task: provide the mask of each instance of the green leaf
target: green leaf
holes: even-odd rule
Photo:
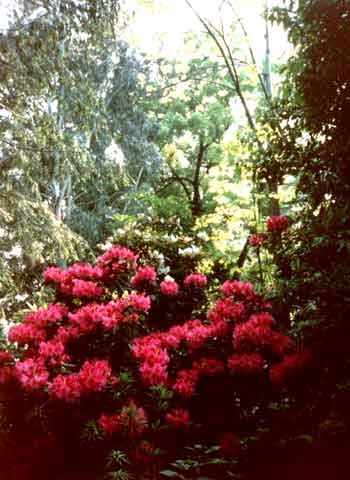
[[[175,478],[184,479],[184,477],[182,475],[175,471],[169,470],[164,470],[159,473],[165,477],[170,478]]]

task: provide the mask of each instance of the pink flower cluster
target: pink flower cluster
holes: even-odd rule
[[[40,342],[45,340],[46,336],[46,329],[41,328],[34,324],[30,324],[22,323],[23,324],[14,325],[10,328],[8,334],[8,338],[11,343],[15,343],[16,341],[19,345],[32,344],[37,344]]]
[[[185,410],[181,408],[174,408],[165,415],[165,418],[168,423],[174,428],[178,429],[179,428],[188,427],[190,423],[190,416],[188,410]]]
[[[144,409],[141,407],[137,407],[134,401],[131,401],[121,409],[120,413],[110,414],[101,414],[97,422],[100,429],[105,435],[109,435],[121,432],[126,434],[131,438],[138,438],[148,427],[148,419]]]
[[[289,221],[287,217],[282,215],[277,215],[279,216],[272,216],[268,217],[267,222],[267,228],[269,232],[276,232],[280,233],[286,230],[289,226]]]
[[[244,304],[240,302],[235,302],[230,298],[219,298],[216,302],[213,309],[207,313],[207,317],[210,322],[217,324],[218,322],[231,320],[237,322],[243,320],[246,310]]]
[[[178,294],[179,288],[178,284],[174,281],[162,281],[160,284],[160,291],[163,295],[170,296],[175,296]]]
[[[18,361],[15,366],[17,377],[25,390],[30,391],[36,390],[44,387],[47,383],[49,377],[49,373],[45,367],[44,363],[41,360],[37,361],[31,358],[23,361],[22,362]]]
[[[131,286],[135,288],[138,287],[146,285],[144,284],[154,285],[156,280],[156,272],[154,268],[149,266],[144,266],[146,267],[139,268],[136,272],[136,274],[132,277],[131,282]]]
[[[77,263],[64,270],[56,267],[50,267],[45,270],[43,275],[44,279],[47,283],[67,283],[74,279],[80,279],[94,281],[100,281],[103,277],[103,270],[99,267],[95,266],[85,263]]]
[[[254,290],[252,284],[248,282],[243,282],[236,280],[226,280],[220,289],[224,296],[228,297],[232,297],[236,300],[256,301],[257,295]]]
[[[48,391],[51,398],[56,399],[64,400],[67,402],[72,402],[77,401],[80,397],[82,393],[80,382],[77,374],[66,374],[68,375],[58,374],[54,379],[49,385]]]
[[[145,327],[143,320],[148,313],[159,315],[158,308],[151,309],[151,297],[146,295],[150,291],[155,297],[160,294],[171,298],[171,314],[180,286],[174,281],[163,280],[156,288],[156,271],[150,266],[137,268],[137,255],[123,247],[117,246],[110,249],[98,258],[98,267],[80,263],[63,270],[52,267],[45,271],[45,281],[56,285],[58,292],[68,294],[57,298],[65,298],[68,307],[55,303],[27,315],[22,323],[10,328],[9,339],[19,344],[20,360],[15,361],[9,352],[0,352],[0,384],[13,379],[28,392],[38,391],[47,392],[50,400],[72,403],[94,393],[87,401],[106,398],[117,382],[110,367],[117,368],[115,362],[133,374],[134,362],[129,362],[128,347],[137,363],[138,373],[141,380],[140,388],[162,385],[173,391],[174,402],[163,418],[175,430],[190,425],[190,414],[185,408],[175,408],[178,401],[181,406],[194,395],[199,381],[206,377],[231,373],[237,375],[265,374],[273,384],[281,384],[305,366],[305,356],[296,353],[292,339],[275,330],[275,322],[261,298],[250,283],[230,279],[221,286],[221,295],[203,319],[190,319],[163,331],[154,331],[142,337],[133,337],[137,331]],[[101,408],[94,413],[100,430],[104,435],[121,434],[133,439],[141,437],[148,427],[148,417],[144,409],[129,399],[124,401],[116,412],[108,410],[100,415]],[[183,280],[190,294],[179,297],[179,303],[193,299],[198,303],[196,290],[207,285],[207,277],[198,273],[192,273]],[[105,350],[120,344],[124,350],[111,352],[110,363],[98,349]],[[118,395],[126,395],[129,390],[120,388]],[[94,354],[83,350],[93,345]],[[176,315],[179,319],[185,310],[180,308]],[[116,292],[127,290],[119,299]],[[161,301],[162,308],[167,300],[163,297]],[[118,276],[124,274],[118,284]],[[130,279],[128,287],[124,281]],[[89,304],[85,299],[93,299]],[[135,288],[139,293],[132,293]]]
[[[49,393],[52,398],[62,399],[68,402],[72,402],[78,399],[82,394],[101,391],[105,388],[108,381],[111,377],[111,369],[107,361],[103,360],[93,360],[91,361],[85,361],[80,371],[77,373],[66,375],[61,374],[55,377],[53,381],[49,385]]]
[[[120,325],[126,323],[135,323],[139,321],[139,315],[147,313],[151,305],[151,298],[134,293],[115,301],[112,301],[104,305],[94,304],[85,305],[75,312],[68,315],[69,319],[69,324],[68,329],[72,335],[82,335],[92,333],[100,324],[104,330],[111,330]]]
[[[197,360],[192,363],[192,368],[190,369],[180,370],[177,375],[175,382],[172,387],[174,391],[184,398],[190,398],[193,394],[197,383],[200,377],[204,375],[209,376],[216,375],[223,372],[225,370],[225,366],[223,362],[214,358],[202,358],[199,360]]]
[[[187,275],[184,280],[184,285],[189,288],[193,287],[197,288],[201,288],[205,286],[207,284],[207,280],[206,276],[199,273],[192,273],[188,275]]]
[[[149,335],[135,339],[132,344],[131,350],[134,357],[140,361],[140,365],[139,370],[144,383],[148,385],[167,384],[168,380],[167,368],[170,360],[168,350],[177,349],[181,342],[185,341],[190,351],[199,349],[208,339],[226,335],[230,327],[224,321],[220,321],[215,324],[204,325],[200,320],[192,320],[184,323],[182,326],[178,325],[171,327],[167,332],[155,332]]]
[[[155,332],[148,335],[134,340],[131,349],[133,356],[140,362],[139,367],[140,376],[145,384],[149,386],[160,384],[169,386],[182,397],[189,398],[193,395],[200,375],[217,375],[226,369],[235,374],[244,374],[248,375],[262,372],[269,367],[274,357],[282,358],[294,350],[294,343],[291,338],[273,329],[275,322],[270,312],[248,313],[267,306],[255,292],[251,284],[238,281],[227,281],[220,287],[224,297],[218,299],[207,315],[208,323],[198,320],[190,320],[181,325],[175,325],[165,332]],[[220,338],[229,336],[231,331],[233,338],[233,352],[226,360],[226,364],[220,360],[213,358],[204,358],[194,361],[191,368],[177,370],[174,379],[170,378],[169,371],[169,365],[171,358],[171,352],[179,347],[182,341],[186,345],[189,355],[201,348],[208,341],[216,342]],[[267,354],[268,361],[264,359],[263,354]]]
[[[78,279],[74,279],[72,283],[73,283],[73,287],[72,287],[71,291],[67,292],[68,293],[72,293],[75,297],[79,298],[86,297],[88,298],[101,296],[102,295],[104,291],[102,287],[100,287],[93,282]]]
[[[141,314],[146,314],[151,306],[151,302],[150,297],[138,294],[131,294],[118,300],[109,302],[105,305],[97,304],[89,304],[82,307],[75,312],[68,314],[69,321],[68,325],[58,331],[58,336],[64,344],[70,339],[80,335],[85,335],[93,332],[100,324],[105,331],[111,330],[125,323],[134,323],[138,322]]]
[[[175,392],[182,397],[188,399],[193,396],[195,389],[196,384],[199,378],[199,372],[193,369],[189,369],[185,370],[180,370],[177,375],[176,380],[172,387]]]
[[[104,276],[104,271],[98,267],[83,263],[77,263],[66,269],[60,269],[56,267],[50,267],[46,269],[43,275],[46,283],[52,283],[57,285],[59,291],[66,294],[73,295],[79,298],[87,297],[88,298],[99,296],[103,294],[103,288],[99,286],[96,282],[102,280]]]
[[[271,327],[274,323],[273,317],[268,313],[262,312],[264,313],[255,314],[250,317],[249,320],[241,324],[235,326],[233,334],[233,343],[236,350],[240,352],[246,349],[259,348],[270,351],[272,353],[278,356],[282,356],[293,348],[294,344],[291,338],[271,329]]]
[[[112,384],[111,368],[105,360],[86,361],[78,373],[64,374],[58,372],[67,359],[74,363],[74,359],[69,357],[66,350],[68,342],[93,332],[100,326],[100,332],[108,331],[127,323],[131,324],[139,321],[141,316],[147,314],[151,305],[150,297],[136,293],[132,293],[119,299],[104,304],[98,303],[91,303],[70,312],[66,306],[59,304],[51,304],[27,315],[21,324],[11,327],[8,336],[10,342],[15,342],[24,347],[21,360],[13,366],[7,364],[11,357],[6,353],[0,356],[0,381],[4,382],[16,378],[25,390],[30,391],[47,388],[51,398],[62,399],[72,403],[82,395],[91,392],[98,392],[104,389],[108,381]],[[89,296],[102,293],[103,289],[90,280],[109,280],[109,269],[122,271],[124,267],[134,265],[137,257],[129,250],[117,247],[108,252],[100,259],[101,267],[96,267],[86,264],[76,264],[65,270],[54,268],[47,269],[44,275],[47,282],[56,283],[60,291],[65,290],[77,297]],[[107,269],[107,278],[103,269]],[[118,264],[118,268],[112,267]]]
[[[54,325],[61,321],[67,315],[68,310],[65,306],[58,304],[50,304],[47,308],[43,307],[34,312],[27,314],[22,323],[11,327],[8,333],[8,338],[11,343],[17,342],[19,345],[32,344],[37,344],[46,339],[46,328],[51,325]]]
[[[53,366],[60,365],[69,358],[67,354],[65,354],[65,347],[61,340],[53,339],[46,342],[40,342],[39,347],[39,357],[43,360],[49,360],[49,365]]]
[[[136,270],[137,265],[138,255],[134,255],[136,254],[127,248],[118,245],[110,248],[102,255],[97,258],[97,263],[103,270],[105,278],[116,278],[119,274]]]

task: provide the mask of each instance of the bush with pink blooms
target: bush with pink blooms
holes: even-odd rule
[[[221,438],[235,438],[235,451],[239,450],[237,436],[244,431],[244,412],[253,411],[257,404],[261,407],[272,392],[278,392],[303,374],[310,360],[309,355],[299,349],[292,339],[280,331],[271,313],[270,305],[257,294],[250,283],[228,280],[223,283],[216,298],[206,296],[207,278],[198,272],[189,272],[181,284],[165,279],[150,265],[142,265],[137,254],[125,247],[113,246],[97,259],[97,265],[79,263],[64,269],[49,267],[44,273],[44,282],[57,293],[55,302],[25,315],[22,322],[11,327],[8,334],[10,345],[8,351],[0,352],[0,376],[10,437],[26,439],[28,450],[41,438],[46,438],[45,448],[51,452],[49,468],[58,472],[64,455],[66,466],[86,467],[97,474],[102,473],[109,450],[118,451],[125,456],[124,469],[141,478],[147,468],[158,469],[178,455],[183,445],[195,442],[220,443]],[[27,478],[37,478],[44,465],[33,455],[28,467]]]

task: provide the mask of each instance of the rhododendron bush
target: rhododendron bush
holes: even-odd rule
[[[22,322],[11,327],[7,336],[11,345],[7,351],[0,352],[0,381],[7,396],[7,411],[13,431],[31,438],[46,435],[55,445],[56,451],[64,453],[69,462],[102,464],[111,448],[124,452],[131,462],[128,468],[136,470],[145,464],[162,464],[162,458],[173,455],[184,442],[207,438],[208,442],[219,443],[240,431],[240,407],[248,408],[260,401],[266,391],[279,391],[300,375],[308,361],[308,354],[299,350],[292,339],[279,331],[268,304],[254,290],[252,284],[233,280],[224,281],[215,299],[206,297],[207,278],[199,272],[189,272],[181,284],[157,274],[152,266],[143,264],[138,255],[125,247],[113,246],[97,259],[97,265],[75,264],[66,269],[51,267],[44,272],[44,282],[56,292],[55,302],[25,315]]]

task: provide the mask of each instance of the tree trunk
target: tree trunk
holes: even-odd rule
[[[204,157],[205,151],[208,146],[204,145],[202,139],[200,139],[198,153],[197,155],[195,169],[193,179],[193,187],[192,206],[191,210],[193,219],[195,219],[201,215],[203,208],[202,201],[200,193],[200,172]]]

